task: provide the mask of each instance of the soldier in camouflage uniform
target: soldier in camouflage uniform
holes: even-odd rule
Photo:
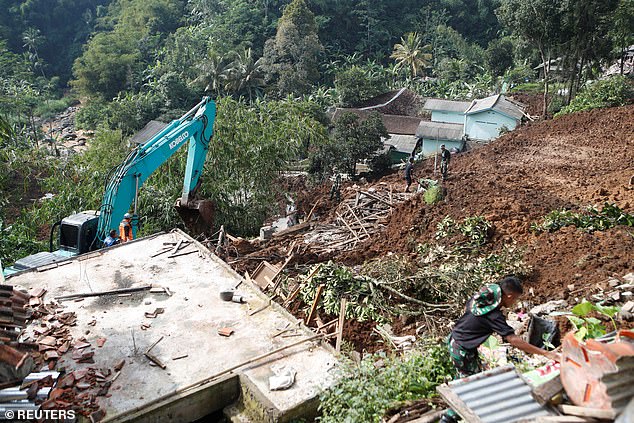
[[[513,346],[527,353],[543,355],[555,361],[559,361],[559,354],[536,347],[521,339],[507,323],[505,318],[501,311],[502,306],[508,308],[513,306],[523,292],[520,281],[514,277],[507,277],[495,284],[491,284],[484,287],[467,302],[465,313],[457,322],[448,339],[448,347],[452,361],[460,378],[475,374],[482,371],[477,349],[492,333],[496,333]],[[441,423],[452,423],[457,421],[457,415],[453,410],[449,410],[441,419]]]

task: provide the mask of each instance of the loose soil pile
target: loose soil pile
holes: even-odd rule
[[[634,203],[634,185],[630,184],[634,171],[634,106],[571,114],[558,119],[529,124],[476,151],[455,155],[450,166],[450,176],[445,183],[447,196],[444,202],[430,207],[418,196],[398,208],[383,235],[342,258],[346,263],[353,264],[391,252],[408,253],[412,245],[432,239],[437,223],[448,214],[458,220],[468,216],[483,215],[494,224],[494,246],[515,241],[526,248],[526,261],[536,269],[532,279],[536,300],[547,300],[561,297],[566,286],[574,282],[576,289],[583,287],[591,288],[613,275],[626,273],[634,268],[634,236],[631,229],[617,227],[607,231],[589,234],[571,227],[554,233],[534,234],[528,228],[552,210],[564,208],[581,209],[589,205],[601,206],[606,202],[613,203],[632,214]],[[434,162],[430,160],[416,167],[417,176],[431,174]],[[399,174],[388,178],[395,186],[402,185]]]
[[[331,259],[350,265],[357,265],[371,259],[383,257],[390,253],[412,254],[416,245],[433,241],[437,223],[447,215],[458,221],[469,216],[485,216],[493,225],[493,237],[489,245],[493,250],[514,242],[525,250],[525,261],[535,269],[528,283],[530,303],[537,304],[555,299],[585,297],[606,287],[608,278],[623,275],[634,270],[634,229],[618,227],[602,232],[587,233],[572,227],[564,228],[556,232],[536,234],[530,231],[531,224],[540,222],[545,215],[554,210],[563,208],[581,210],[590,205],[601,207],[605,202],[614,203],[628,213],[634,213],[634,185],[630,182],[634,175],[634,106],[597,110],[565,116],[552,120],[530,123],[477,150],[453,155],[448,180],[442,185],[446,192],[445,200],[435,205],[427,205],[420,194],[396,207],[383,232],[352,250],[320,255],[310,252],[310,245],[302,245],[302,253],[297,253],[289,266],[319,262]],[[294,238],[280,237],[267,242],[255,243],[256,251],[247,254],[255,259],[234,262],[238,271],[252,270],[263,258],[275,263],[283,261]],[[329,221],[335,206],[327,198],[328,185],[301,191],[299,209],[309,210],[318,199],[322,198],[317,209],[322,221]],[[398,191],[404,190],[404,181],[400,172],[382,178],[379,183]],[[415,178],[433,177],[433,158],[415,166]],[[345,336],[357,347],[368,346],[370,340]],[[342,194],[345,199],[354,196],[355,190],[343,188]],[[371,184],[360,184],[362,189],[367,190]]]

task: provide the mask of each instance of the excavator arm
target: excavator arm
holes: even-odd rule
[[[97,233],[97,238],[102,242],[111,229],[117,229],[124,215],[133,203],[134,214],[132,221],[133,234],[138,229],[137,204],[139,190],[148,177],[179,150],[184,144],[189,143],[187,162],[182,194],[176,205],[188,225],[197,224],[198,228],[210,225],[212,209],[210,201],[195,201],[194,199],[213,132],[216,110],[215,102],[208,97],[204,97],[201,102],[180,118],[172,122],[149,140],[131,151],[125,160],[112,171],[107,181],[101,207]]]

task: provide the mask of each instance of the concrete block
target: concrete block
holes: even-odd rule
[[[272,237],[274,230],[271,226],[265,226],[260,228],[260,239],[263,241],[270,240]]]

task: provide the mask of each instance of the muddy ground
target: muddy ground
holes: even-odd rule
[[[525,252],[525,260],[534,270],[527,283],[532,292],[528,300],[535,304],[555,299],[588,295],[607,285],[608,278],[621,276],[634,270],[634,229],[618,227],[602,232],[587,233],[573,228],[565,228],[557,232],[536,234],[530,231],[531,225],[553,210],[562,208],[580,210],[590,205],[601,207],[606,202],[613,203],[630,213],[634,212],[634,186],[630,183],[634,173],[634,105],[618,108],[597,110],[565,116],[557,119],[530,123],[477,150],[454,155],[450,168],[450,176],[444,184],[447,194],[444,202],[431,206],[426,204],[421,196],[417,196],[397,207],[383,232],[352,250],[320,255],[311,253],[309,246],[293,260],[295,265],[318,262],[332,259],[352,266],[393,253],[412,255],[415,245],[433,240],[437,223],[447,215],[457,220],[470,216],[482,215],[493,223],[492,250],[516,242]],[[335,205],[327,199],[328,186],[311,187],[303,180],[297,193],[299,208],[307,213],[319,199],[315,212],[328,222]],[[265,258],[274,263],[283,261],[291,240],[283,238],[252,245],[251,256]],[[401,191],[405,186],[399,172],[381,178],[380,183]],[[433,177],[433,159],[415,166],[415,177]],[[248,260],[232,263],[238,271],[253,270],[261,260]],[[357,346],[362,346],[368,339],[349,338]],[[353,327],[356,332],[366,332],[372,328]],[[353,195],[353,191],[347,189],[343,189],[343,197]],[[365,189],[370,186],[359,183]]]

